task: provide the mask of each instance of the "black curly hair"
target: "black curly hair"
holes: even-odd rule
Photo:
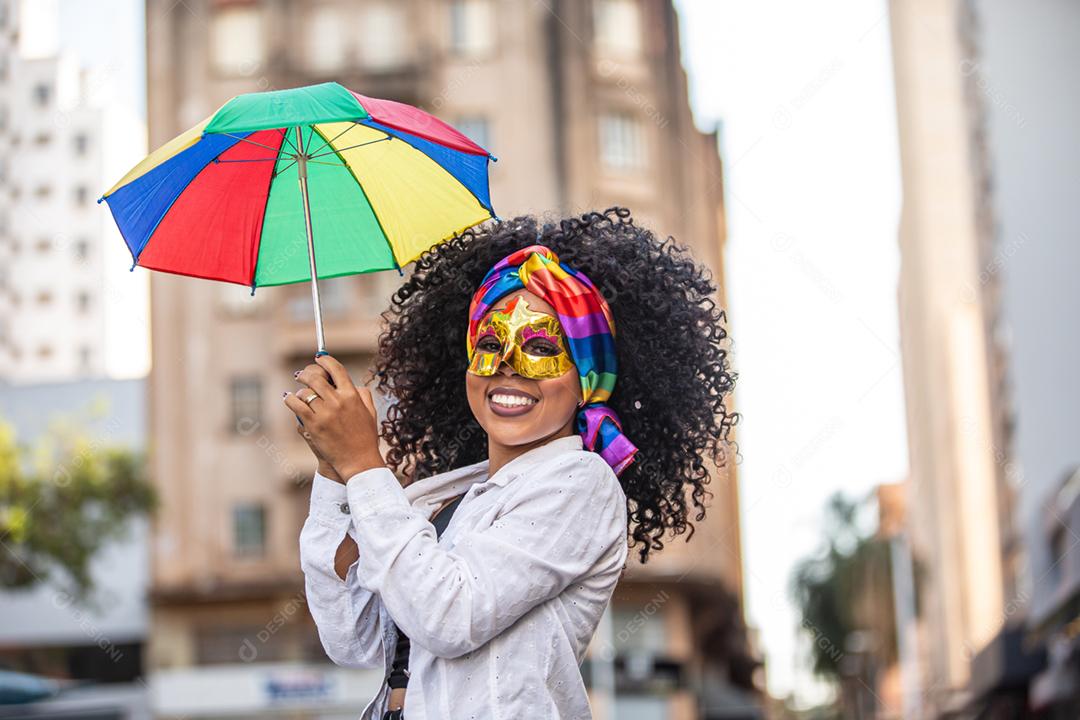
[[[651,550],[661,550],[667,530],[675,536],[690,530],[687,488],[699,522],[704,519],[710,473],[703,459],[708,456],[718,468],[727,461],[730,434],[739,417],[725,406],[737,379],[729,364],[725,313],[716,303],[710,271],[694,261],[685,247],[635,224],[628,209],[618,207],[542,225],[533,215],[486,223],[468,230],[424,253],[415,263],[414,272],[392,296],[373,369],[379,390],[395,397],[381,428],[388,445],[387,464],[414,480],[483,460],[487,455],[487,437],[470,410],[465,389],[467,312],[471,297],[492,265],[513,251],[537,243],[551,248],[561,261],[588,276],[608,301],[615,321],[618,372],[616,386],[608,404],[619,415],[624,433],[639,449],[634,461],[619,477],[627,497],[631,547],[640,546],[640,561],[646,562]]]

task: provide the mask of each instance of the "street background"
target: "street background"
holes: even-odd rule
[[[1049,718],[1080,718],[1080,359],[1079,128],[1080,7],[1066,0],[830,0],[826,2],[662,0],[0,0],[0,718],[355,718],[382,681],[381,671],[337,668],[326,659],[304,603],[296,539],[306,511],[312,463],[276,400],[312,347],[312,305],[306,285],[250,289],[136,269],[100,195],[143,156],[206,117],[233,95],[335,80],[363,94],[408,102],[444,119],[500,158],[491,168],[492,202],[500,217],[539,212],[555,217],[623,204],[656,233],[684,244],[720,281],[736,371],[737,451],[713,476],[711,510],[690,542],[674,541],[653,561],[630,568],[581,668],[598,718]],[[358,373],[371,362],[382,312],[401,278],[393,272],[320,282],[331,347]]]

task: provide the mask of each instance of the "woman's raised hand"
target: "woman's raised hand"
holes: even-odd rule
[[[369,388],[355,386],[343,365],[330,355],[320,355],[314,362],[295,374],[296,380],[305,387],[294,393],[284,392],[284,403],[302,420],[303,426],[298,429],[319,460],[321,473],[340,482],[346,482],[354,475],[365,470],[384,466],[385,462],[380,453],[376,411]],[[333,469],[334,476],[323,471]]]

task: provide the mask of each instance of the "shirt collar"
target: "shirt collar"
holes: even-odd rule
[[[463,492],[472,485],[487,480],[495,485],[504,486],[519,475],[530,465],[543,462],[548,459],[562,453],[582,450],[584,446],[581,436],[577,434],[553,439],[514,458],[496,472],[493,477],[488,477],[489,460],[487,459],[418,480],[404,488],[407,497],[412,503],[423,498],[434,503]]]

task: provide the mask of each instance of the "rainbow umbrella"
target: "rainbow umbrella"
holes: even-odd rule
[[[450,126],[424,111],[402,103],[360,95],[334,82],[296,88],[239,95],[226,102],[211,116],[147,156],[97,201],[107,203],[137,266],[154,270],[246,285],[252,288],[311,280],[319,353],[326,353],[317,279],[400,268],[440,241],[494,216],[489,196],[488,161],[496,158]]]

